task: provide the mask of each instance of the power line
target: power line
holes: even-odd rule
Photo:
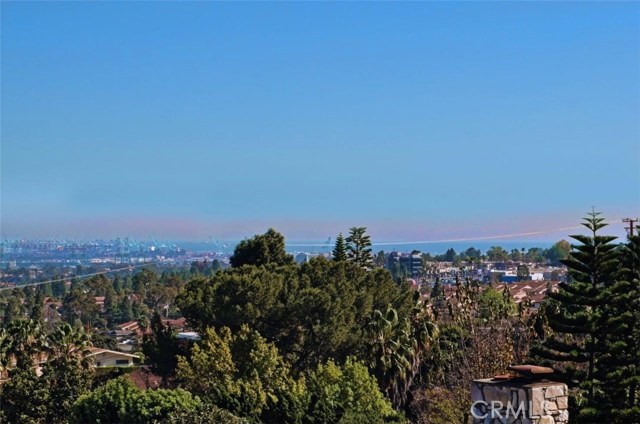
[[[67,281],[70,278],[82,278],[105,274],[122,271],[129,270],[136,268],[147,266],[151,264],[155,264],[155,260],[141,264],[137,265],[131,265],[122,268],[97,272],[70,277],[51,280],[40,282],[30,283],[22,285],[10,287],[4,287],[0,288],[0,291],[6,290],[10,290],[14,289],[40,285],[50,283]]]

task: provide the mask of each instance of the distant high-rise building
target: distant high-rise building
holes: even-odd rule
[[[397,252],[391,252],[388,257],[387,262],[387,268],[391,270],[395,268],[396,269],[403,268],[409,277],[415,278],[419,277],[422,270],[423,258],[418,254],[409,254]]]

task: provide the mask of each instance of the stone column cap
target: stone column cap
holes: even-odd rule
[[[511,371],[515,371],[524,376],[529,377],[539,378],[551,374],[555,371],[552,368],[532,365],[512,365],[507,368]]]

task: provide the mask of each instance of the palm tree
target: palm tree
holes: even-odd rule
[[[424,358],[438,334],[438,330],[432,319],[430,312],[417,295],[414,300],[415,304],[411,315],[400,322],[397,313],[394,308],[388,308],[386,314],[376,310],[369,324],[373,357],[371,367],[381,383],[381,388],[391,400],[394,406],[399,409],[407,403],[407,396]]]
[[[48,359],[42,370],[42,378],[50,388],[50,406],[46,421],[53,424],[61,424],[66,423],[74,401],[90,389],[92,374],[92,357],[88,355],[91,344],[89,335],[81,327],[75,328],[67,323],[63,323],[55,328],[48,336],[49,346],[47,350]]]
[[[48,338],[49,343],[47,352],[50,360],[63,359],[71,359],[80,362],[85,368],[90,364],[89,349],[92,346],[90,336],[85,332],[83,328],[75,328],[67,323],[63,323],[57,326]]]
[[[15,365],[22,368],[32,365],[36,356],[37,356],[47,348],[47,340],[40,322],[32,320],[18,320],[12,322],[2,337],[0,353],[5,366]]]

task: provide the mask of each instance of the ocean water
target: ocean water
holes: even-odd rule
[[[471,247],[478,249],[485,253],[493,246],[500,246],[509,252],[513,249],[529,249],[535,247],[546,249],[552,246],[555,242],[545,241],[537,241],[497,240],[491,241],[484,240],[480,241],[417,243],[373,243],[372,249],[376,253],[383,249],[386,252],[396,251],[403,252],[409,252],[416,250],[424,253],[439,254],[443,254],[451,247],[458,253],[462,252]],[[175,244],[187,250],[195,252],[217,252],[232,253],[237,242],[220,242],[216,243],[208,242],[176,242]],[[315,253],[330,252],[333,248],[333,238],[331,243],[327,245],[324,241],[293,241],[287,244],[286,249],[289,253],[302,252]]]

